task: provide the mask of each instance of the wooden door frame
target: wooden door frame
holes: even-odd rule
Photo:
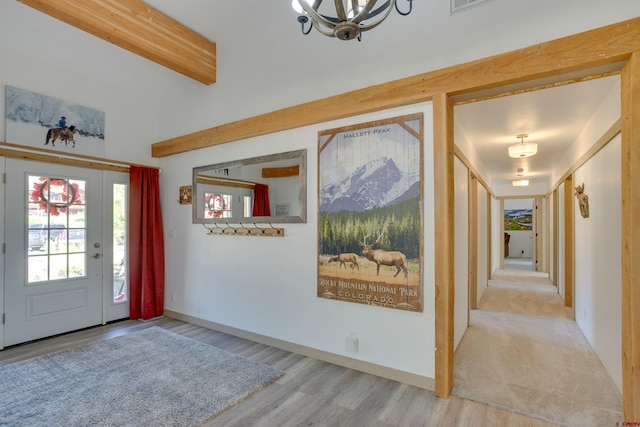
[[[488,188],[484,188],[487,192],[486,199],[486,205],[487,225],[486,223],[487,231],[487,238],[486,245],[487,257],[486,261],[487,267],[485,280],[487,281],[491,279],[492,271],[492,241],[493,237],[492,216],[492,195]]]
[[[468,207],[469,234],[468,239],[468,245],[469,255],[468,280],[469,296],[468,311],[477,309],[478,281],[478,212],[477,193],[478,179],[475,174],[470,172],[469,176]]]
[[[624,417],[625,421],[640,421],[640,309],[640,237],[640,186],[636,183],[640,182],[640,52],[634,52],[623,67],[621,76],[622,130],[621,134],[622,202],[622,369],[623,382],[622,386]]]
[[[505,248],[504,235],[505,231],[504,224],[504,199],[500,197],[499,201],[500,205],[499,206],[499,214],[501,218],[500,225],[500,259],[499,268],[504,271],[505,265]]]
[[[563,182],[564,191],[563,192],[563,244],[564,248],[563,255],[564,294],[563,295],[564,303],[566,307],[574,307],[573,300],[574,302],[574,214],[573,191],[573,174],[570,174]],[[573,317],[575,320],[575,312]]]
[[[552,218],[551,213],[551,197],[553,197],[549,194],[545,197],[544,214],[545,221],[544,224],[544,237],[545,235],[544,248],[545,252],[544,257],[544,264],[546,268],[546,272],[549,273],[549,278],[551,278],[551,238],[552,240],[551,231],[551,222]]]
[[[435,192],[434,203],[434,241],[439,242],[439,250],[435,252],[435,263],[434,268],[435,288],[435,392],[438,397],[449,397],[453,384],[454,340],[454,295],[455,291],[454,274],[454,213],[454,196],[455,192],[454,172],[453,105],[450,97],[443,93],[433,96],[434,132],[434,188]]]
[[[558,287],[558,265],[559,267],[558,259],[559,259],[558,255],[559,239],[558,235],[559,221],[559,196],[558,189],[555,187],[552,193],[553,205],[552,219],[553,225],[553,234],[552,238],[553,252],[553,256],[551,260],[553,264],[553,268],[552,281],[555,286]]]
[[[544,230],[543,225],[545,223],[544,219],[543,198],[539,196],[534,198],[534,210],[535,214],[534,231],[534,250],[533,269],[537,272],[544,272],[545,270],[544,263],[542,262],[543,258],[543,250],[542,239]]]
[[[629,421],[640,420],[640,313],[637,309],[640,304],[640,187],[632,184],[640,181],[640,48],[634,48],[626,54],[604,60],[603,54],[579,55],[585,52],[585,46],[597,44],[598,31],[594,30],[572,37],[556,40],[553,54],[547,50],[549,45],[538,45],[539,52],[529,51],[530,60],[551,70],[556,69],[560,57],[571,57],[574,61],[568,71],[588,73],[596,65],[619,63],[622,71],[622,169],[623,214],[622,223],[623,236],[622,273],[623,385],[623,399],[624,419]],[[448,397],[453,386],[453,323],[454,309],[453,286],[453,213],[453,119],[451,98],[457,93],[444,91],[433,96],[434,120],[434,169],[435,239],[442,249],[435,254],[435,391],[437,396]],[[528,79],[533,82],[539,76],[522,68],[503,76],[504,86],[516,79],[522,82]],[[506,69],[500,57],[495,57],[489,68],[495,70]],[[567,78],[560,73],[551,71],[547,76],[557,75],[559,81]],[[627,37],[636,37],[636,32],[626,27]],[[479,80],[475,89],[479,91],[483,86]]]

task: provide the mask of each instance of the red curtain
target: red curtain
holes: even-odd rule
[[[254,191],[254,202],[253,207],[252,216],[270,216],[269,196],[268,191],[268,186],[263,184],[255,184]]]
[[[164,254],[163,233],[159,185],[159,169],[131,166],[130,171],[130,194],[129,249],[130,319],[149,319],[163,314],[164,292]]]

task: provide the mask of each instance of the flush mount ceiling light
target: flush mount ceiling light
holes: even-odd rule
[[[520,134],[516,136],[522,141],[518,144],[514,144],[508,148],[509,156],[513,158],[523,158],[532,156],[537,153],[537,143],[524,143],[524,138],[528,138],[528,134]]]
[[[512,181],[512,186],[517,187],[521,187],[528,186],[529,184],[529,180],[527,179],[518,179]]]
[[[528,186],[529,184],[529,179],[524,178],[524,169],[518,167],[517,172],[518,179],[510,181],[512,182],[512,186],[517,187],[521,187]]]
[[[292,0],[292,7],[299,14],[298,21],[301,25],[302,34],[307,35],[314,26],[320,33],[330,37],[335,37],[341,40],[348,40],[357,39],[361,42],[361,33],[377,27],[389,15],[393,8],[401,15],[406,16],[412,12],[412,0],[408,0],[410,9],[406,12],[399,11],[397,0],[385,0],[380,7],[374,8],[378,0],[335,0],[327,5],[323,6],[323,0]],[[311,23],[305,31],[305,26],[311,18]]]

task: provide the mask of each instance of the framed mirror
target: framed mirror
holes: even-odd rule
[[[206,223],[306,223],[306,153],[306,149],[299,150],[214,164],[193,168],[193,223],[201,224]]]

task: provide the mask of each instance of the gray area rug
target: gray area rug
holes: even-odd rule
[[[613,426],[622,421],[622,397],[575,322],[571,320],[571,309],[565,307],[555,288],[546,277],[536,277],[540,272],[523,275],[511,272],[511,276],[498,275],[498,280],[491,280],[477,310],[472,310],[470,326],[456,351],[453,395],[526,415],[565,426]]]
[[[152,327],[142,331],[81,347],[50,354],[0,367],[0,426],[193,426],[202,424],[232,405],[274,381],[282,375],[281,371],[157,327]]]

